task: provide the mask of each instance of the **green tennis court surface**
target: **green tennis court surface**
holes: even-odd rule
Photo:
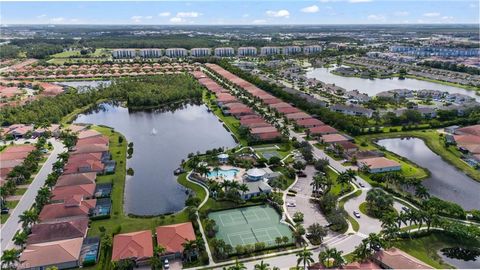
[[[280,223],[280,216],[271,206],[254,206],[250,207],[240,208],[214,212],[209,214],[209,218],[214,220],[218,228],[216,238],[224,240],[228,244],[234,247],[238,245],[254,244],[257,242],[263,242],[268,246],[276,245],[275,240],[278,237],[286,236],[291,240],[291,230],[287,225]]]

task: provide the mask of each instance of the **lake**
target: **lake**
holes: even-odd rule
[[[208,111],[205,105],[186,104],[173,111],[156,110],[132,111],[124,107],[110,104],[101,104],[99,108],[78,116],[75,123],[89,123],[109,126],[122,133],[128,141],[134,143],[134,152],[132,158],[127,160],[127,168],[133,168],[134,176],[127,176],[125,189],[124,206],[125,212],[137,215],[157,215],[179,211],[183,208],[186,197],[186,189],[176,182],[177,177],[173,175],[173,171],[178,168],[182,160],[187,158],[188,153],[203,152],[210,149],[222,147],[235,147],[236,143],[231,135],[214,114]],[[152,132],[155,128],[156,132]]]
[[[480,269],[480,247],[452,247],[450,248],[445,248],[441,249],[438,253],[442,260],[451,265],[459,269]]]
[[[478,101],[480,101],[480,97],[476,95],[476,91],[470,91],[462,88],[445,85],[431,82],[408,78],[401,80],[397,78],[381,79],[368,79],[353,77],[347,77],[336,75],[330,72],[336,68],[315,68],[307,70],[306,77],[309,78],[314,78],[323,82],[336,85],[346,89],[347,91],[354,90],[373,96],[381,92],[394,89],[409,89],[413,90],[430,89],[445,91],[452,93],[459,93],[467,95],[474,98]]]
[[[426,145],[423,140],[416,138],[397,138],[393,139],[381,139],[377,143],[392,152],[408,159],[422,167],[426,168],[431,172],[431,176],[422,182],[425,187],[429,190],[429,193],[441,199],[454,202],[460,205],[467,210],[476,209],[480,209],[480,202],[479,198],[480,190],[480,183],[472,179],[459,170],[443,160],[440,156],[431,151]]]

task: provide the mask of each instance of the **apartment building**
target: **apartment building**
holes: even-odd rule
[[[302,50],[300,46],[285,46],[287,47],[283,47],[283,54],[286,55],[298,54],[302,52]]]
[[[220,57],[233,57],[235,53],[233,48],[229,47],[222,47],[220,48],[215,48],[214,53],[215,56]]]
[[[304,54],[311,54],[320,53],[322,51],[322,47],[319,45],[311,45],[309,46],[305,46],[303,49]]]
[[[257,49],[254,47],[239,47],[238,50],[238,56],[256,56],[257,54]]]
[[[124,59],[135,58],[136,56],[136,50],[134,49],[115,49],[112,51],[112,55],[114,59]]]
[[[207,57],[211,55],[211,49],[209,48],[192,48],[190,51],[191,56],[196,57]]]
[[[152,49],[146,48],[148,49],[140,49],[139,52],[139,56],[142,58],[160,58],[163,54],[163,50],[161,49]]]
[[[172,58],[188,57],[188,52],[186,49],[182,48],[169,48],[165,50],[165,56]]]
[[[266,56],[272,55],[276,55],[281,54],[282,47],[262,47],[261,50],[261,55]]]

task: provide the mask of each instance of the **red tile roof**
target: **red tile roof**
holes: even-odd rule
[[[101,144],[88,144],[90,145],[86,145],[76,146],[73,152],[69,154],[71,154],[72,155],[84,153],[106,152],[109,150],[108,146]]]
[[[279,108],[292,107],[291,105],[285,102],[280,102],[282,103],[270,104],[269,107],[274,108]]]
[[[2,154],[9,153],[28,152],[28,153],[30,152],[34,150],[35,150],[35,146],[26,144],[28,145],[18,145],[10,146],[3,150],[2,153]]]
[[[280,113],[285,114],[289,114],[302,112],[301,110],[295,107],[290,106],[288,107],[284,107],[276,108],[276,110]]]
[[[63,201],[68,199],[76,195],[80,195],[84,198],[89,198],[93,197],[94,191],[95,193],[96,184],[91,183],[91,184],[76,185],[59,187],[54,188],[52,192],[52,198],[50,198],[54,201]]]
[[[132,258],[138,260],[149,258],[153,256],[153,245],[152,234],[150,230],[141,231],[115,235],[113,240],[113,244],[112,261],[118,261],[124,259]]]
[[[109,141],[108,137],[104,136],[97,136],[95,137],[85,138],[83,139],[79,139],[76,144],[77,147],[80,146],[88,145],[93,144],[103,144],[108,146],[109,145]]]
[[[69,217],[84,216],[88,216],[90,209],[93,209],[96,205],[96,199],[87,200],[83,200],[78,197],[70,200],[66,202],[62,203],[51,204],[45,205],[39,215],[39,219],[43,222],[45,221],[63,218]]]
[[[308,114],[303,112],[300,112],[296,113],[286,114],[286,118],[288,119],[295,120],[300,119],[304,119],[313,118]]]
[[[471,125],[473,126],[468,126],[461,128],[460,128],[455,131],[455,133],[460,134],[469,134],[473,135],[480,136],[480,125]]]
[[[78,135],[78,139],[90,138],[92,137],[101,136],[103,135],[99,132],[95,130],[91,130],[92,129],[88,130],[84,130],[79,132]]]
[[[90,184],[94,184],[96,179],[96,175],[95,171],[90,173],[81,173],[75,174],[63,175],[59,177],[55,186],[57,187],[66,186],[77,185]]]
[[[277,132],[277,129],[274,127],[270,125],[271,126],[265,127],[252,128],[250,131],[251,134],[259,134],[264,133]]]
[[[337,133],[338,131],[334,128],[328,125],[324,125],[322,126],[314,127],[309,129],[310,133],[315,135],[316,134],[321,134],[319,135],[328,134]]]
[[[29,154],[29,152],[13,152],[9,153],[5,152],[1,152],[0,155],[0,161],[15,160],[17,159],[22,160],[26,158]]]
[[[313,118],[308,118],[310,119],[306,119],[296,120],[297,125],[301,126],[302,127],[310,127],[321,126],[326,125],[323,122],[317,119]]]
[[[99,173],[104,171],[105,167],[105,166],[101,161],[96,159],[91,158],[89,159],[85,159],[75,160],[69,159],[68,163],[64,166],[64,170],[63,172],[64,174],[68,174],[84,172],[95,172]]]
[[[376,169],[394,167],[401,166],[401,164],[393,160],[388,159],[384,157],[375,157],[373,158],[362,159],[358,161],[358,162],[365,166],[366,166],[371,169]]]
[[[392,269],[433,269],[432,267],[410,255],[396,248],[391,248],[387,250],[382,250],[374,254],[373,259],[380,262],[384,265]]]
[[[79,259],[81,250],[83,243],[83,238],[76,238],[72,239],[69,239],[51,242],[28,245],[23,251],[20,258],[21,264],[18,268],[21,269],[34,269],[46,266],[57,265],[64,263],[77,262]]]
[[[43,223],[37,224],[32,227],[31,233],[28,238],[27,244],[32,244],[46,242],[57,241],[67,239],[77,238],[81,238],[85,237],[88,229],[89,219],[88,217],[80,217],[67,220],[55,222]]]
[[[326,135],[322,135],[321,138],[320,138],[322,142],[327,143],[334,143],[339,142],[346,141],[350,140],[348,138],[341,134],[324,134]]]
[[[186,223],[176,224],[157,227],[156,229],[157,239],[157,244],[162,246],[166,248],[167,253],[182,253],[184,249],[182,245],[184,243],[187,241],[194,240],[196,239],[195,233],[191,221]]]

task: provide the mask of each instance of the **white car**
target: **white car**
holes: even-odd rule
[[[169,263],[168,259],[165,259],[164,262],[164,269],[169,269]]]
[[[357,218],[360,218],[360,214],[356,211],[353,211],[353,215]]]
[[[287,207],[294,207],[297,205],[295,203],[291,202],[287,202]]]

